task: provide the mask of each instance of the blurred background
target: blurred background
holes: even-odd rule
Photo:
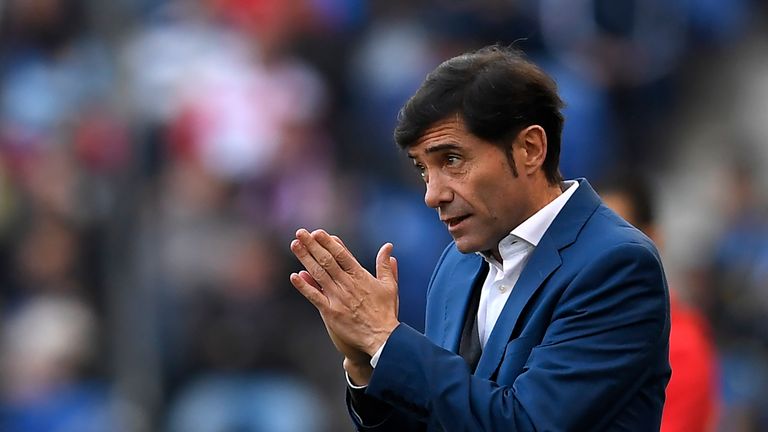
[[[467,2],[444,0],[0,0],[0,430],[10,432],[168,431],[173,432],[324,432],[352,430],[344,409],[342,357],[335,352],[314,309],[289,285],[288,274],[300,268],[287,247],[297,227],[324,228],[339,235],[369,269],[382,242],[393,241],[400,266],[401,320],[423,330],[424,293],[432,268],[449,237],[433,212],[423,204],[423,186],[391,139],[397,111],[436,64],[461,52],[497,42],[517,45],[555,77],[567,106],[561,166],[565,177],[587,177],[594,185],[620,175],[647,179],[651,183],[664,237],[664,260],[672,288],[706,316],[718,357],[719,431],[768,431],[768,117],[768,7],[758,0],[487,0]]]

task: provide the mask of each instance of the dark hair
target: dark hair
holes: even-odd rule
[[[510,149],[506,144],[525,128],[532,125],[539,125],[544,129],[547,139],[547,154],[542,166],[547,179],[552,184],[562,181],[559,169],[559,159],[563,117],[560,111],[564,104],[558,95],[555,82],[538,67],[524,57],[522,52],[513,48],[494,45],[454,57],[444,62],[428,75],[421,86],[400,111],[394,134],[395,141],[403,150],[410,147],[435,123],[455,114],[461,115],[469,132],[482,139],[506,148],[508,160],[514,171],[514,163]]]

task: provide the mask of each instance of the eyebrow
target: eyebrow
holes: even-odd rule
[[[439,144],[429,147],[425,150],[425,154],[429,154],[438,152],[446,150],[451,150],[460,149],[460,145],[449,143],[442,143],[444,144]],[[408,156],[409,158],[413,159],[416,157],[409,153]]]

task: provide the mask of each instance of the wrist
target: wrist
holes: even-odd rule
[[[345,357],[343,362],[343,366],[352,384],[359,386],[366,386],[370,380],[373,372],[373,369],[368,361],[361,362]]]
[[[387,327],[387,329],[379,332],[375,334],[370,342],[365,349],[365,352],[372,358],[378,350],[386,343],[392,333],[399,324],[401,324],[397,321]]]
[[[367,364],[371,361],[371,356],[366,353],[362,351],[357,351],[350,353],[341,353],[345,356],[344,358],[344,362],[345,366],[348,362],[352,365],[360,365]]]

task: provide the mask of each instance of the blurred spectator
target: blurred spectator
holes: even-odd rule
[[[693,306],[685,304],[672,283],[670,287],[670,311],[671,323],[669,347],[669,357],[672,370],[672,376],[666,390],[666,398],[660,431],[669,432],[703,432],[714,431],[718,421],[719,400],[718,377],[718,363],[712,335],[705,317]],[[640,180],[629,180],[625,179],[609,183],[599,189],[606,204],[622,217],[649,236],[663,252],[663,240],[656,224],[655,205],[650,186]]]
[[[13,246],[9,262],[10,268],[3,291],[7,310],[13,310],[36,296],[80,296],[85,294],[79,267],[80,242],[73,225],[64,219],[53,216],[37,215],[21,231]]]
[[[11,0],[0,11],[0,116],[0,144],[16,155],[61,144],[60,131],[71,122],[76,121],[80,110],[91,105],[107,103],[112,84],[110,63],[102,44],[87,33],[85,4],[80,0]]]
[[[723,382],[727,424],[742,424],[745,430],[758,430],[767,424],[768,418],[765,414],[768,404],[764,389],[768,387],[768,332],[763,322],[768,310],[768,217],[765,201],[759,197],[753,170],[749,163],[736,163],[731,166],[725,183],[727,200],[725,226],[714,247],[709,280],[711,287],[707,301],[708,310],[713,321],[720,349],[723,354]]]
[[[114,430],[114,419],[111,414],[109,389],[103,381],[90,379],[87,373],[95,359],[96,325],[95,318],[84,304],[64,296],[42,296],[25,304],[9,316],[4,327],[0,347],[3,384],[0,402],[0,430],[11,432],[99,432]]]
[[[179,389],[172,406],[170,430],[212,432],[237,428],[249,431],[323,431],[328,424],[324,414],[329,409],[319,398],[312,386],[295,378],[291,374],[317,379],[313,370],[323,366],[324,359],[316,354],[330,351],[320,341],[322,328],[312,325],[312,311],[303,308],[290,290],[285,289],[276,245],[268,238],[244,227],[232,224],[218,233],[219,266],[213,270],[213,279],[193,293],[187,293],[181,312],[183,334],[175,336],[183,342],[175,354],[171,370],[188,377]],[[302,416],[290,415],[297,409],[301,409]]]
[[[373,23],[362,37],[351,57],[347,79],[350,95],[349,118],[345,126],[350,137],[348,145],[343,147],[342,157],[347,158],[351,170],[362,170],[381,175],[396,170],[398,159],[391,136],[397,112],[409,95],[413,93],[423,78],[438,62],[436,47],[429,32],[411,15],[400,13],[396,3],[388,8],[384,18]],[[371,165],[371,157],[378,162]]]
[[[303,382],[271,373],[263,376],[214,375],[202,377],[187,388],[170,411],[168,432],[221,432],[225,431],[270,432],[309,432],[326,430],[326,419],[316,397]]]

